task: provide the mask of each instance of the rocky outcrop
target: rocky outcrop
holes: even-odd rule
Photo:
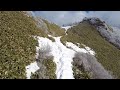
[[[37,26],[41,28],[46,32],[44,33],[48,33],[48,28],[46,24],[40,17],[36,17],[35,19],[37,22]]]
[[[45,33],[48,33],[48,28],[46,24],[41,18],[36,16],[34,13],[35,12],[29,11],[24,11],[24,12],[27,16],[31,17],[36,21],[36,25],[40,28],[42,28],[40,29],[45,31]]]
[[[97,60],[94,56],[86,53],[82,53],[78,52],[80,53],[76,53],[74,58],[73,59],[74,65],[79,66],[77,67],[81,67],[81,65],[84,70],[85,73],[85,71],[90,73],[91,74],[90,77],[92,79],[112,79],[113,77],[108,73],[109,72],[104,69],[104,68]],[[79,70],[82,68],[78,68]]]
[[[94,17],[95,18],[85,18],[84,17],[83,22],[87,22],[94,26],[105,39],[116,46],[116,47],[120,49],[120,29],[116,27],[111,27],[106,24],[105,21],[103,21],[98,18]]]

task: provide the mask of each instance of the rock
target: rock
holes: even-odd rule
[[[95,57],[89,54],[85,53],[76,53],[75,57],[74,58],[74,64],[75,62],[77,66],[78,64],[78,66],[82,64],[83,64],[83,69],[84,67],[85,71],[89,71],[87,72],[91,73],[92,77],[90,78],[97,79],[112,79],[113,77],[108,73],[109,72],[105,70],[103,66],[99,63]]]

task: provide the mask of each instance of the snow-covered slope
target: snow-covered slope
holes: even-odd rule
[[[73,64],[72,66],[73,58],[74,58],[76,53],[78,52],[82,53],[86,53],[93,56],[93,57],[95,56],[95,52],[90,48],[83,44],[84,48],[80,48],[79,44],[78,42],[78,46],[74,44],[71,42],[66,42],[66,45],[63,45],[60,40],[62,36],[58,37],[54,37],[50,35],[48,35],[49,37],[54,38],[55,42],[52,42],[50,39],[46,38],[37,36],[38,41],[39,45],[40,46],[36,47],[36,59],[39,55],[39,52],[37,52],[41,49],[45,50],[43,49],[50,47],[50,53],[48,53],[54,57],[53,61],[55,62],[56,66],[56,71],[55,73],[57,77],[57,79],[74,79],[73,72]],[[104,76],[108,78],[112,78],[100,63],[95,59],[96,65],[95,63],[93,68],[92,66],[91,67],[91,62],[93,63],[94,59],[93,61],[90,62],[86,60],[85,62],[85,57],[81,57],[83,58],[79,60],[82,60],[83,64],[85,64],[85,68],[89,66],[90,64],[90,68],[92,67],[93,73],[94,74],[96,75],[97,72],[97,75],[96,77],[103,78],[104,78]],[[36,62],[32,63],[30,65],[26,66],[26,73],[27,71],[26,77],[29,79],[31,75],[31,73],[35,73],[40,67],[37,66]],[[90,20],[90,23],[96,26],[96,18]],[[94,67],[97,67],[100,71],[104,71],[105,72],[99,74]],[[65,27],[61,27],[63,28],[67,31],[68,29],[72,27],[73,26],[67,26]],[[97,30],[100,30],[104,25],[101,26],[96,28],[100,28]],[[103,31],[102,29],[101,33]],[[105,27],[104,29],[106,29]],[[94,71],[95,69],[95,73]],[[106,24],[105,25],[106,27]]]
[[[61,27],[64,28],[67,32],[68,29],[72,27],[73,26],[64,26],[66,27]]]
[[[57,67],[56,71],[57,79],[74,79],[73,75],[72,64],[73,58],[75,53],[78,52],[84,53],[88,53],[92,55],[95,55],[95,52],[90,49],[91,48],[86,47],[86,49],[82,48],[80,48],[72,43],[70,42],[66,42],[66,46],[61,43],[60,38],[62,37],[54,37],[50,35],[48,36],[51,37],[55,39],[55,42],[53,42],[47,38],[40,37],[36,37],[38,38],[39,46],[38,48],[37,46],[37,53],[40,48],[44,48],[46,47],[47,49],[48,45],[51,49],[51,52],[50,52],[54,57],[54,62],[56,63]],[[36,67],[38,66],[31,64],[28,66],[25,67],[28,68],[27,71],[27,77],[29,78],[31,74],[30,75],[30,71],[32,73],[36,72],[34,71],[40,69]],[[30,68],[33,67],[33,69]]]
[[[27,79],[30,79],[31,74],[36,72],[39,68],[36,61],[30,64],[31,65],[26,66],[26,75]]]

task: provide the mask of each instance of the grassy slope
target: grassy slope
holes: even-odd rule
[[[61,36],[65,35],[65,30],[64,30],[57,25],[52,23],[47,22],[49,21],[43,20],[46,24],[49,30],[49,34],[53,35],[54,36]]]
[[[36,50],[35,46],[37,45],[37,41],[33,39],[32,35],[46,36],[47,35],[38,28],[36,26],[33,19],[23,14],[23,12],[17,11],[1,11],[0,14],[0,78],[25,78],[25,66],[27,65],[34,60],[35,60],[35,56]]]
[[[41,29],[37,27],[35,23],[36,23],[34,19],[30,17],[27,17],[23,12],[17,11],[1,11],[0,14],[0,78],[26,78],[25,67],[27,65],[34,61],[35,61],[35,57],[37,41],[31,36],[37,35],[43,37],[45,37],[50,38],[53,42],[54,40],[54,39],[47,36],[47,34]],[[56,36],[65,35],[64,30],[60,30],[62,29],[58,26],[54,24],[49,23],[48,21],[44,20],[48,27],[49,31],[50,32]],[[50,67],[52,68],[51,65]],[[48,65],[47,63],[46,65]],[[53,33],[54,32],[56,33]],[[50,73],[50,70],[49,71]]]
[[[94,27],[89,24],[85,22],[80,24],[76,26],[75,26],[68,30],[67,34],[68,32],[68,35],[63,37],[62,37],[61,41],[64,43],[65,41],[69,41],[75,43],[82,43],[88,46],[93,49],[96,53],[96,56],[98,60],[105,68],[106,69],[113,72],[113,74],[119,78],[120,78],[120,50],[119,50],[114,46],[108,42],[103,38],[100,35]]]

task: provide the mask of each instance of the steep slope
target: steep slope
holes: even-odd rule
[[[37,22],[32,15],[30,17],[31,12],[30,11],[28,15],[26,12],[20,11],[0,11],[0,78],[26,78],[26,71],[25,67],[31,63],[35,61],[36,61],[36,46],[38,45],[38,41],[33,37],[35,36],[48,37],[47,32],[44,30],[47,29],[42,27],[45,25],[45,22],[40,20],[40,18]],[[36,25],[36,22],[37,24],[39,20],[39,25]],[[62,32],[60,31],[59,31],[57,32]],[[48,25],[50,24],[49,22]],[[54,24],[53,25],[54,27]],[[41,27],[38,27],[39,26]],[[48,30],[49,32],[49,29]]]
[[[84,49],[85,48],[80,48],[72,43],[70,42],[66,42],[66,45],[63,45],[60,40],[60,38],[63,36],[59,37],[54,37],[50,35],[48,35],[56,40],[53,42],[49,39],[48,38],[38,37],[39,45],[41,49],[39,50],[43,49],[43,51],[50,50],[46,52],[48,53],[47,54],[45,53],[44,52],[42,56],[40,53],[40,55],[42,59],[45,55],[49,56],[52,55],[54,57],[53,60],[55,62],[56,66],[56,75],[57,79],[74,79],[72,67],[73,58],[76,52],[87,53],[91,55],[94,55],[95,53],[95,52],[91,50],[91,49],[87,47]],[[39,71],[36,76],[38,76],[39,79]],[[40,58],[39,56],[38,60]]]
[[[26,65],[34,60],[35,60],[35,54],[36,50],[35,46],[37,45],[37,41],[33,39],[32,35],[39,35],[43,36],[45,35],[43,31],[42,33],[41,30],[34,25],[34,20],[31,19],[33,18],[29,18],[26,16],[21,12],[15,12],[1,11],[0,14],[0,48],[0,78],[25,78],[25,70],[24,68]]]
[[[120,67],[120,55],[120,50],[119,50],[114,46],[104,39],[98,31],[97,31],[95,26],[87,21],[88,22],[84,21],[80,23],[75,26],[64,27],[62,28],[57,25],[53,23],[51,23],[39,17],[36,17],[33,12],[29,11],[1,11],[0,14],[0,69],[0,78],[7,79],[11,78],[12,79],[18,78],[23,79],[27,78],[28,79],[62,79],[92,79],[90,78],[97,79],[95,78],[102,79],[110,79],[114,78],[113,76],[114,74],[116,78],[120,78],[120,73],[119,75]],[[113,72],[113,75],[112,74],[111,72]]]
[[[115,78],[120,78],[120,72],[119,74],[120,68],[120,50],[115,47],[114,45],[110,44],[107,40],[102,37],[101,36],[101,35],[94,26],[95,25],[91,25],[88,21],[82,21],[84,22],[80,22],[79,25],[75,26],[74,26],[68,30],[67,31],[67,35],[61,38],[61,40],[64,44],[67,41],[72,42],[77,45],[77,43],[81,44],[81,48],[82,47],[85,47],[82,44],[84,44],[93,49],[96,53],[95,57],[97,58],[98,62],[100,62],[104,67],[106,69],[112,74],[113,74]]]

